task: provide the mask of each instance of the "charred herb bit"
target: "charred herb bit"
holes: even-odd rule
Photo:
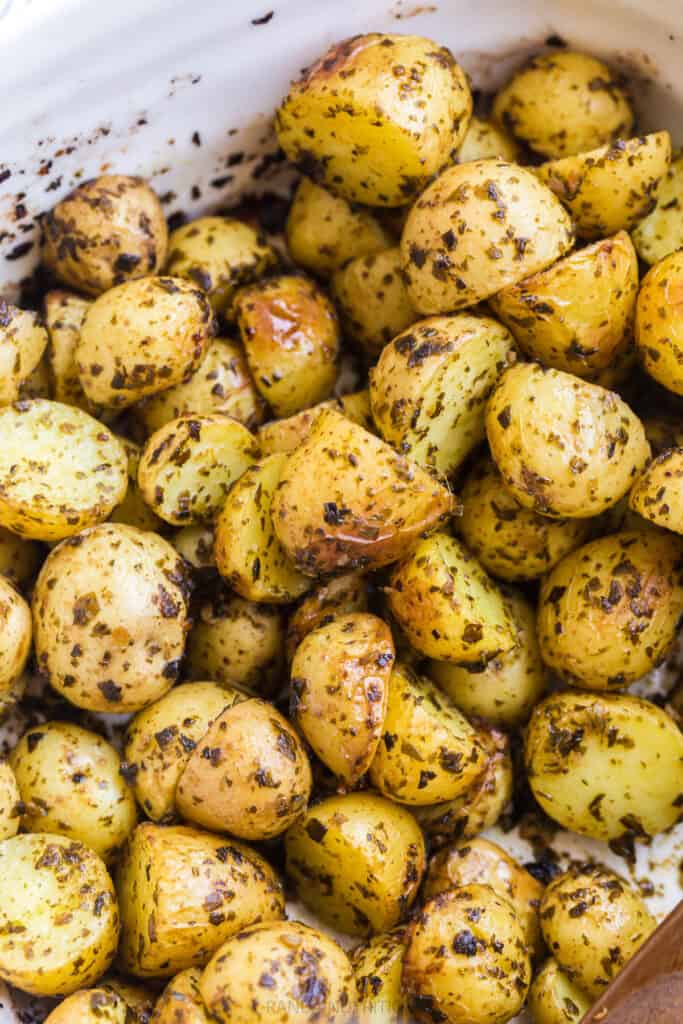
[[[323,507],[324,512],[323,514],[324,520],[328,525],[335,526],[341,525],[350,513],[350,509],[346,508],[339,508],[335,502],[324,502]]]
[[[318,819],[313,818],[306,824],[305,829],[309,837],[316,843],[322,843],[328,830],[326,826]]]
[[[453,950],[460,955],[471,957],[477,955],[478,945],[477,940],[470,930],[465,929],[455,935],[452,945]]]
[[[507,429],[510,425],[511,421],[511,409],[510,405],[508,405],[499,413],[497,418],[500,425],[503,429]]]
[[[108,703],[115,703],[120,702],[122,695],[122,688],[116,684],[115,684],[113,680],[104,680],[96,685]]]

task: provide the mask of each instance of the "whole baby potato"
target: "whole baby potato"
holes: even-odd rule
[[[486,408],[486,430],[492,454],[506,486],[520,504],[544,515],[559,518],[588,518],[606,511],[624,496],[649,459],[650,452],[642,424],[626,403],[617,394],[558,370],[546,369],[535,363],[518,363],[501,376]]]
[[[16,586],[22,588],[27,586],[35,575],[43,559],[43,552],[40,544],[22,537],[0,526],[0,575],[5,577]]]
[[[538,153],[553,158],[577,154],[628,136],[633,127],[634,117],[628,97],[619,80],[602,61],[582,53],[565,50],[535,56],[522,67],[496,96],[493,108],[493,117]]]
[[[455,162],[460,164],[482,159],[499,158],[512,163],[520,162],[520,149],[513,137],[508,134],[503,127],[490,120],[483,120],[474,116],[470,120],[465,136],[457,152]]]
[[[683,734],[668,714],[650,702],[631,696],[563,692],[554,694],[536,707],[528,727],[525,742],[525,763],[532,791],[546,813],[565,828],[602,840],[620,841],[622,847],[632,846],[634,839],[647,839],[670,827],[680,818],[683,787]]]
[[[156,1003],[153,1018],[154,1024],[212,1024],[200,992],[200,980],[203,972],[200,968],[194,967],[180,972],[170,981]]]
[[[529,1008],[534,1024],[578,1024],[588,1012],[591,1006],[591,1000],[570,978],[562,969],[554,958],[549,958],[534,979],[529,994]]]
[[[664,177],[661,181],[656,196],[656,204],[653,210],[637,224],[632,233],[633,242],[640,258],[650,265],[654,265],[679,249],[683,248],[683,152],[679,152],[674,156]]]
[[[295,652],[291,668],[291,714],[315,753],[343,784],[353,786],[369,768],[379,744],[386,715],[390,680],[395,654],[390,628],[381,619],[368,613],[358,612],[338,616],[308,633]]]
[[[191,755],[180,777],[176,790],[176,806],[180,815],[191,822],[214,831],[227,832],[244,839],[257,840],[267,839],[281,834],[304,813],[310,796],[312,781],[308,755],[299,737],[288,722],[271,704],[257,698],[250,698],[225,709],[212,723]]]
[[[405,560],[395,567],[389,579],[388,600],[389,608],[414,648],[425,656],[458,664],[476,664],[485,665],[487,661],[512,649],[517,642],[516,629],[497,586],[487,575],[474,557],[461,542],[442,531],[417,543]]]
[[[186,279],[206,293],[215,312],[231,314],[233,297],[238,288],[262,276],[276,264],[277,256],[264,237],[249,225],[233,218],[206,216],[175,229],[170,236],[168,260],[165,270],[171,276]]]
[[[328,925],[348,934],[366,937],[392,928],[404,918],[416,897],[425,867],[425,845],[419,826],[408,810],[373,793],[357,792],[325,799],[310,809],[285,835],[286,872],[296,887],[299,897],[313,913]]]
[[[478,742],[475,730],[445,694],[441,693],[428,679],[418,676],[406,667],[398,665],[390,675],[387,709],[382,728],[382,737],[369,769],[370,781],[382,794],[395,801],[411,805],[426,805],[453,800],[463,795],[485,769],[485,754]]]
[[[16,401],[20,396],[21,387],[39,364],[48,341],[47,333],[36,312],[22,310],[0,299],[0,406]]]
[[[617,142],[545,163],[536,169],[536,174],[562,202],[570,213],[579,237],[590,239],[605,238],[621,230],[629,231],[655,208],[658,187],[668,168],[671,156],[671,141],[668,132],[664,131]]]
[[[131,1019],[128,1007],[124,999],[114,991],[102,986],[96,988],[80,990],[67,997],[45,1019],[45,1024],[127,1024]]]
[[[350,260],[335,272],[332,282],[332,288],[346,333],[357,341],[372,355],[379,354],[383,346],[416,320],[418,316],[409,298],[401,267],[400,249],[396,246]]]
[[[108,864],[114,859],[137,821],[134,796],[121,774],[121,761],[114,747],[95,733],[69,722],[49,721],[26,732],[11,753],[10,758],[24,807],[22,825],[27,832],[59,834],[81,842],[93,850]]]
[[[315,1024],[320,1021],[330,1024],[344,1024],[353,1018],[355,999],[353,972],[348,957],[337,943],[316,929],[297,922],[286,921],[256,925],[242,931],[219,948],[205,969],[200,981],[200,992],[212,1020],[222,1024],[260,1024],[263,1020],[273,1024]]]
[[[504,1024],[522,1008],[531,980],[531,964],[523,930],[511,905],[487,885],[470,884],[441,892],[427,901],[409,929],[403,969],[403,986],[408,996],[409,1008],[418,1021],[432,1022],[436,1020],[449,1024]]]
[[[472,97],[465,73],[448,50],[421,36],[372,33],[356,36],[334,45],[294,83],[276,115],[277,138],[287,157],[305,173],[347,199],[376,206],[397,206],[409,202],[449,161],[464,137],[472,110]]]
[[[96,982],[110,965],[116,953],[119,933],[119,917],[113,885],[102,860],[89,848],[64,836],[41,834],[23,834],[0,842],[0,977],[26,992],[41,996],[63,996]]]
[[[89,295],[96,296],[125,281],[157,273],[162,267],[166,258],[168,235],[166,222],[161,204],[155,192],[140,178],[121,175],[104,175],[81,184],[55,206],[43,219],[44,236],[43,261],[63,283]]]
[[[192,524],[178,529],[170,539],[174,549],[190,564],[196,577],[205,576],[210,579],[216,572],[214,553],[214,532],[211,524],[203,524]]]
[[[61,540],[105,519],[124,498],[128,482],[127,460],[122,445],[105,426],[77,408],[42,399],[33,399],[0,409],[0,525],[28,538],[49,541]]]
[[[0,700],[10,696],[25,667],[31,650],[32,634],[32,624],[30,608],[25,600],[6,577],[0,576],[0,633],[2,640],[0,647]]]
[[[640,895],[620,876],[598,865],[588,865],[571,870],[555,879],[547,888],[542,900],[540,914],[544,938],[555,959],[573,982],[588,995],[597,999],[654,930],[656,924]]]
[[[13,837],[18,832],[23,811],[20,794],[16,779],[10,763],[3,758],[0,762],[0,841]]]
[[[281,883],[264,858],[243,844],[189,828],[143,823],[137,827],[127,846],[117,872],[117,887],[121,909],[121,936],[120,959],[123,968],[138,977],[169,977],[181,970],[205,963],[222,942],[246,926],[262,920],[276,920],[284,917],[284,900]]]
[[[328,626],[339,617],[356,612],[360,613],[368,611],[368,579],[362,573],[357,572],[331,578],[319,583],[304,597],[290,616],[287,627],[286,645],[288,661],[291,662],[297,649],[307,635],[320,627]]]
[[[34,641],[38,665],[53,687],[74,705],[93,711],[136,711],[162,696],[177,680],[188,626],[186,568],[170,545],[159,536],[119,524],[102,524],[54,548],[44,563],[33,594]]]
[[[208,349],[212,328],[212,311],[205,294],[199,287],[177,277],[146,277],[137,281],[130,281],[110,289],[94,301],[85,315],[76,349],[76,357],[81,385],[89,401],[97,405],[119,410],[135,403],[146,396],[156,394],[178,384],[198,369]]]
[[[370,372],[370,393],[373,416],[382,437],[399,451],[425,467],[446,475],[456,471],[470,452],[485,438],[485,404],[501,372],[517,358],[512,336],[507,329],[489,317],[461,313],[453,316],[430,317],[415,323],[385,346],[376,365]]]
[[[680,560],[683,549],[678,538],[661,532],[631,530],[592,541],[565,557],[545,579],[540,594],[538,616],[538,634],[542,658],[558,674],[572,684],[589,689],[624,688],[644,676],[664,657],[674,642],[683,608],[683,583]]]
[[[680,486],[683,475],[683,448],[674,448],[663,452],[654,458],[634,484],[629,497],[630,508],[648,521],[678,534],[683,534],[683,491]]]
[[[357,1001],[358,1024],[409,1024],[410,1020],[401,982],[406,932],[405,926],[399,926],[390,931],[373,937],[353,950],[350,957],[354,973]]]
[[[51,290],[46,295],[44,301],[45,322],[48,334],[47,357],[52,394],[55,400],[70,405],[74,405],[89,413],[94,411],[84,393],[80,380],[76,352],[81,330],[86,314],[92,303],[80,295],[64,290]]]
[[[662,386],[676,394],[683,394],[683,371],[680,364],[683,359],[683,330],[680,325],[683,306],[683,251],[676,251],[655,265],[643,279],[637,301],[635,335],[637,349],[645,370]]]
[[[485,159],[455,166],[444,172],[424,191],[411,208],[401,239],[402,262],[410,298],[417,310],[424,314],[447,313],[477,303],[547,267],[570,250],[574,237],[570,218],[549,188],[532,172],[499,159]]]
[[[633,326],[639,278],[637,257],[630,236],[623,231],[610,238],[601,240],[569,254],[549,268],[501,291],[490,300],[492,309],[507,326],[522,349],[529,357],[543,364],[587,379],[600,380],[601,371],[619,372],[622,365],[627,374],[630,367],[629,353],[633,344]]]

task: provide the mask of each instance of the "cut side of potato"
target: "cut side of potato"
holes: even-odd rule
[[[559,965],[555,959],[550,958],[533,980],[529,995],[529,1008],[534,1024],[578,1024],[588,1012],[591,1006],[591,999],[572,981],[570,977]]]
[[[47,293],[44,301],[45,319],[49,340],[47,352],[50,375],[54,397],[57,401],[76,406],[87,412],[93,411],[91,405],[86,397],[80,382],[76,353],[81,330],[87,312],[92,302],[77,294],[62,290],[54,290]]]
[[[48,335],[36,312],[22,310],[0,299],[0,406],[17,401],[21,394],[22,384],[27,381],[40,362],[48,342]]]
[[[630,508],[650,522],[679,534],[683,534],[683,448],[675,448],[663,452],[652,461],[635,483],[629,498]]]
[[[683,394],[683,251],[676,251],[651,268],[643,279],[637,301],[635,336],[637,349],[644,368],[651,377],[668,390],[678,395]]]
[[[670,165],[658,188],[655,208],[637,224],[632,233],[633,242],[639,257],[647,263],[653,265],[683,247],[683,153],[677,153],[672,160]]]

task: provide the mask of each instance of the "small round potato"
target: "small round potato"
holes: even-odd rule
[[[277,257],[264,236],[255,231],[253,227],[236,219],[208,215],[184,225],[173,232],[169,239],[169,255],[165,270],[169,275],[188,280],[206,292],[214,312],[232,314],[232,298],[239,287],[257,279],[276,265]]]
[[[31,650],[32,634],[32,625],[30,607],[7,577],[0,576],[0,635],[2,639],[0,643],[0,699],[7,697],[11,694],[16,683],[23,673]]]
[[[171,546],[159,536],[119,524],[103,524],[61,544],[50,553],[43,566],[34,591],[33,606],[35,648],[39,669],[46,674],[52,686],[74,705],[93,711],[122,712],[138,710],[165,694],[177,678],[184,649],[188,618],[187,608],[188,584],[185,566]]]
[[[680,818],[683,787],[683,734],[668,714],[650,702],[631,696],[563,692],[554,694],[536,707],[525,738],[525,762],[532,791],[546,813],[565,828],[602,840],[618,841],[621,848],[632,847],[634,839],[647,839],[672,826]]]
[[[121,444],[107,428],[77,408],[42,399],[33,399],[0,409],[0,525],[28,538],[47,541],[61,540],[105,519],[124,497],[128,483],[127,458]]]
[[[493,117],[538,153],[551,158],[569,156],[607,144],[618,138],[628,137],[633,127],[634,117],[629,100],[618,79],[602,61],[585,54],[565,50],[535,56],[522,67],[496,96],[493,108]]]
[[[542,164],[535,173],[561,201],[570,213],[579,237],[590,239],[605,238],[621,230],[629,231],[655,208],[658,187],[668,168],[671,156],[671,141],[668,132],[663,132],[617,141],[612,144]]]
[[[80,185],[54,207],[43,220],[44,234],[43,260],[63,283],[89,295],[96,296],[125,281],[157,273],[165,263],[168,239],[167,225],[161,204],[156,194],[142,179],[123,175],[103,175]]]
[[[559,370],[545,369],[536,363],[518,363],[501,376],[486,408],[486,430],[492,454],[505,484],[520,504],[542,514],[557,518],[588,518],[598,515],[617,503],[629,490],[635,477],[643,470],[651,455],[642,423],[618,394]]]
[[[579,1024],[591,1006],[591,1000],[570,978],[562,969],[554,958],[549,958],[535,977],[530,990],[528,1006],[534,1024]]]
[[[27,993],[43,996],[67,995],[96,982],[110,965],[116,952],[119,933],[119,917],[113,885],[102,860],[86,846],[62,836],[42,834],[25,834],[0,842],[0,977]]]
[[[246,601],[222,587],[200,605],[188,640],[187,651],[187,671],[195,679],[211,679],[225,686],[234,685],[249,692],[263,696],[271,696],[277,691],[284,668],[285,627],[282,612],[276,607]]]
[[[411,209],[401,239],[402,262],[410,298],[417,310],[424,314],[449,313],[481,301],[547,267],[570,250],[574,237],[570,218],[549,188],[532,172],[498,159],[488,159],[455,166],[446,171],[422,193]]]
[[[153,1017],[154,1024],[212,1024],[200,992],[200,981],[203,971],[199,968],[188,968],[175,976],[166,987],[156,1004]]]
[[[461,164],[483,159],[498,158],[513,163],[519,163],[520,149],[515,140],[499,125],[492,121],[484,120],[473,116],[470,120],[466,134],[457,152],[455,162]]]
[[[200,368],[188,379],[165,391],[146,399],[134,411],[149,435],[173,420],[185,414],[220,414],[232,417],[251,429],[262,423],[265,418],[265,405],[254,385],[242,347],[239,343],[228,338],[217,338],[211,342]]]
[[[136,798],[148,817],[157,822],[172,820],[175,813],[175,795],[177,783],[192,753],[212,723],[228,706],[245,697],[238,692],[211,682],[192,682],[176,686],[163,697],[137,714],[128,726],[124,751],[126,773],[130,774]]]
[[[511,650],[517,642],[516,628],[505,606],[501,592],[472,555],[459,540],[440,532],[417,543],[408,557],[394,568],[389,580],[388,599],[389,608],[414,648],[427,657],[458,664],[483,665],[493,658]]]
[[[425,900],[451,888],[479,884],[488,886],[500,897],[510,904],[523,931],[526,947],[533,960],[542,952],[542,941],[539,917],[539,907],[544,888],[536,879],[498,845],[484,838],[476,838],[443,848],[430,860],[422,895]]]
[[[179,383],[198,369],[208,349],[212,328],[212,311],[206,296],[198,287],[179,278],[167,277],[147,277],[111,288],[92,303],[85,316],[76,348],[76,356],[81,384],[88,399],[94,404],[119,410],[135,403],[146,396],[159,393]]]
[[[633,241],[639,257],[646,263],[653,265],[677,250],[683,248],[683,153],[678,152],[674,157],[657,191],[655,208],[637,224],[632,233]]]
[[[196,576],[204,574],[209,578],[217,573],[214,554],[214,531],[211,524],[195,524],[180,528],[171,536],[170,541],[177,552],[187,561],[194,571]]]
[[[376,616],[361,612],[338,616],[308,633],[295,652],[291,668],[291,710],[298,726],[316,754],[344,785],[353,786],[369,768],[380,740],[387,709],[389,683],[395,656],[394,646],[389,626]]]
[[[501,372],[517,359],[513,337],[506,328],[489,317],[461,313],[454,316],[429,317],[416,323],[385,346],[376,365],[370,372],[370,393],[373,416],[383,438],[417,463],[445,475],[453,474],[472,450],[485,439],[485,404]]]
[[[679,534],[683,534],[683,448],[673,448],[658,455],[647,467],[635,483],[630,493],[629,504],[631,509],[650,522]]]
[[[121,997],[128,1008],[128,1015],[126,1019],[126,1024],[150,1024],[154,1008],[155,999],[153,991],[138,983],[123,978],[116,974],[108,974],[99,981],[99,987],[104,988]]]
[[[25,810],[22,819],[23,828],[28,832],[60,834],[81,842],[93,850],[107,863],[112,861],[135,826],[137,818],[134,796],[121,774],[121,761],[115,748],[95,733],[69,722],[50,721],[27,731],[9,756]]]
[[[179,814],[191,822],[214,831],[227,832],[244,839],[261,840],[280,835],[304,813],[310,796],[312,780],[308,756],[300,739],[287,720],[270,704],[258,698],[251,698],[227,708],[213,721],[188,760],[176,788],[176,804]]]
[[[4,759],[0,759],[0,841],[11,838],[17,834],[21,821],[23,811],[20,794],[16,779],[10,763]]]
[[[0,526],[0,575],[5,577],[18,587],[26,587],[34,578],[43,559],[43,551],[38,543],[25,539]]]
[[[398,924],[407,913],[416,897],[425,867],[425,845],[419,826],[408,810],[372,793],[362,792],[327,798],[308,810],[307,814],[288,831],[285,837],[286,872],[296,886],[299,897],[323,922],[348,934],[364,937],[388,930]]]
[[[289,251],[296,264],[321,277],[327,277],[349,260],[379,252],[392,245],[392,237],[370,211],[349,203],[316,184],[304,176],[297,187],[287,221],[286,232]]]
[[[46,294],[44,302],[45,321],[48,334],[47,356],[52,395],[54,399],[65,404],[77,406],[87,412],[94,412],[81,386],[76,355],[77,346],[84,319],[92,303],[81,296],[65,290],[52,290]]]
[[[492,309],[507,326],[524,352],[544,365],[568,372],[580,377],[599,381],[601,372],[607,370],[617,372],[622,365],[627,373],[630,368],[628,353],[633,345],[633,326],[639,277],[636,253],[628,233],[620,232],[613,237],[596,242],[566,256],[551,267],[501,291],[490,300]]]
[[[544,581],[540,595],[537,625],[542,658],[551,668],[571,684],[590,689],[623,688],[641,678],[663,658],[674,642],[683,608],[683,581],[680,561],[683,549],[678,538],[661,532],[632,530],[597,539],[576,550],[560,562]]]
[[[45,1019],[45,1024],[129,1024],[131,1017],[125,1000],[115,992],[105,987],[98,987],[79,991],[65,998]]]
[[[327,626],[341,616],[368,611],[368,579],[361,573],[348,573],[317,584],[311,592],[304,597],[289,619],[286,642],[288,661],[291,662],[298,647],[309,633],[321,627]]]
[[[516,629],[517,637],[516,645],[510,650],[490,660],[484,667],[480,665],[470,666],[431,660],[426,673],[463,713],[471,717],[483,718],[503,728],[513,728],[525,723],[546,688],[545,673],[536,635],[536,610],[519,594],[506,589],[504,593],[504,602]]]
[[[399,926],[390,931],[373,937],[353,950],[350,955],[355,977],[358,1024],[411,1024],[405,996],[402,987],[402,973],[406,930],[405,926]]]
[[[671,448],[683,447],[683,421],[663,415],[643,418],[643,426],[654,457]]]
[[[346,1024],[354,1018],[355,990],[352,968],[346,953],[333,940],[316,929],[300,923],[288,921],[256,925],[241,932],[218,949],[204,971],[200,981],[200,991],[211,1020],[223,1024],[316,1024]]]
[[[445,694],[441,693],[428,679],[416,675],[409,668],[398,665],[391,674],[386,715],[382,729],[382,737],[369,770],[370,781],[382,794],[395,801],[411,805],[430,805],[456,799],[466,793],[485,768],[485,754],[478,742],[476,732]]]
[[[126,848],[117,872],[117,887],[121,909],[121,939],[120,956],[122,967],[138,977],[163,978],[192,966],[205,964],[215,949],[228,938],[252,923],[281,919],[284,915],[284,897],[280,881],[268,863],[251,848],[228,839],[180,826],[160,826],[145,822],[137,827]]]
[[[274,527],[271,511],[272,502],[288,457],[281,453],[267,456],[248,468],[231,488],[216,520],[214,553],[218,570],[227,583],[243,598],[257,602],[290,603],[303,595],[312,585],[311,579],[299,572],[278,539]]]
[[[141,530],[161,533],[166,529],[166,525],[152,510],[144,499],[137,481],[138,472],[141,455],[141,449],[137,444],[122,436],[117,437],[123,447],[127,457],[128,473],[128,486],[124,499],[114,510],[109,518],[109,522],[116,522],[135,527]]]
[[[432,1024],[435,1020],[449,1024],[504,1024],[522,1008],[531,980],[531,964],[523,930],[510,904],[487,885],[471,884],[443,891],[427,901],[409,929],[403,969],[403,986],[408,996],[408,1005],[417,1020]]]
[[[332,284],[333,291],[340,313],[345,332],[364,347],[372,355],[379,354],[383,346],[419,318],[409,298],[401,267],[400,250],[397,246],[351,260],[334,273]]]
[[[571,870],[555,879],[546,889],[541,905],[540,917],[544,938],[552,954],[571,980],[590,996],[597,999],[654,930],[656,924],[640,895],[620,876],[595,864]]]
[[[681,315],[683,311],[683,250],[673,253],[654,266],[643,279],[637,301],[635,338],[638,351],[644,367],[648,374],[664,387],[678,395],[683,395],[683,332]]]
[[[260,455],[256,440],[247,428],[231,417],[220,414],[198,415],[184,414],[158,430],[149,438],[141,454],[138,472],[138,484],[144,500],[163,520],[173,525],[211,521],[220,510],[231,486]]]
[[[0,406],[19,400],[22,385],[30,376],[40,362],[48,342],[48,335],[36,312],[22,310],[0,299]]]
[[[419,36],[372,33],[336,43],[294,83],[276,115],[277,138],[289,160],[310,176],[349,200],[376,206],[392,207],[405,204],[421,192],[432,176],[446,166],[463,139],[472,111],[472,98],[467,77],[448,49]]]

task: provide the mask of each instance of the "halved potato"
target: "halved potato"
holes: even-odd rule
[[[328,625],[339,617],[356,612],[366,612],[368,608],[368,578],[361,573],[356,572],[339,576],[317,584],[292,613],[288,621],[286,646],[288,659],[290,663],[297,649],[307,635],[314,630]]]
[[[683,247],[683,153],[678,153],[674,157],[657,190],[656,205],[652,211],[637,224],[632,233],[633,241],[639,257],[652,266],[672,253]]]
[[[190,565],[197,575],[214,575],[216,571],[214,552],[214,532],[211,524],[199,524],[182,527],[169,539],[175,549]]]
[[[364,389],[337,398],[328,400],[286,418],[270,421],[259,427],[256,434],[258,443],[264,455],[293,452],[309,435],[313,426],[321,412],[329,408],[341,414],[371,433],[375,433],[370,404],[369,391]]]
[[[375,936],[353,950],[350,956],[354,972],[358,1007],[358,1024],[409,1024],[410,1020],[401,982],[406,930],[404,926],[398,926],[390,931]]]
[[[676,251],[651,268],[643,279],[637,301],[635,339],[640,358],[647,373],[666,389],[679,395],[683,394],[683,288],[683,251]]]
[[[131,1017],[125,1000],[115,992],[103,987],[97,987],[76,992],[66,998],[45,1018],[45,1024],[128,1024]]]
[[[683,534],[683,448],[675,448],[663,452],[652,461],[636,481],[630,494],[629,503],[631,509],[650,522],[679,534]]]
[[[20,396],[21,386],[30,376],[39,363],[47,346],[48,335],[36,312],[23,310],[0,299],[0,406],[16,401]]]
[[[157,1001],[154,1012],[154,1024],[212,1024],[209,1014],[200,992],[200,981],[202,974],[202,968],[188,968],[178,974],[170,981]]]
[[[588,1012],[591,1006],[591,1000],[571,979],[554,958],[549,958],[534,979],[529,994],[529,1008],[534,1024],[578,1024]]]
[[[401,267],[400,250],[397,246],[351,260],[335,272],[332,283],[333,291],[346,333],[360,343],[371,354],[378,354],[384,345],[415,321],[419,315],[415,310],[409,298]]]
[[[83,323],[91,302],[79,295],[65,290],[52,290],[47,293],[44,300],[45,319],[48,335],[47,357],[54,399],[63,403],[76,406],[86,411],[92,411],[92,407],[85,394],[81,385],[76,355],[77,347]]]
[[[465,136],[456,154],[455,162],[460,164],[482,159],[499,158],[512,163],[520,163],[520,148],[514,138],[507,133],[505,129],[491,120],[483,120],[474,116],[470,120]]]

